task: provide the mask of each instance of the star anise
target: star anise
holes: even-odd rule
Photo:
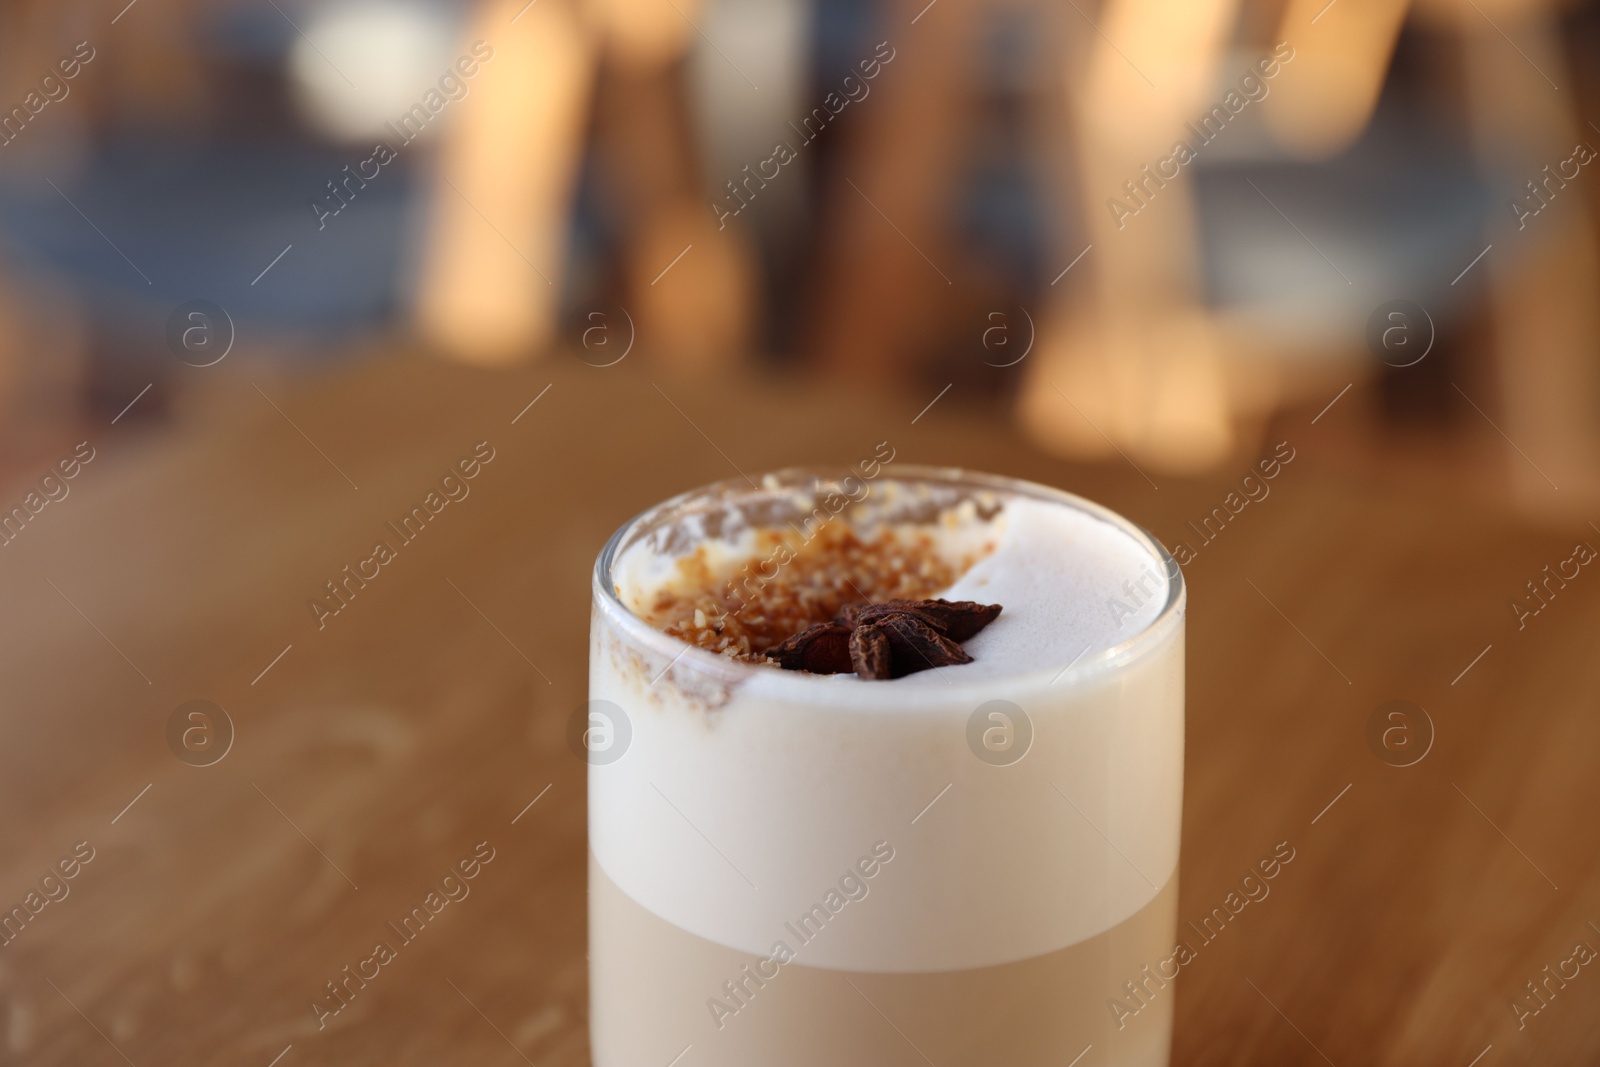
[[[999,616],[1002,606],[934,599],[930,600],[894,600],[876,604],[857,604],[846,607],[831,621],[814,625],[769,650],[766,656],[782,668],[823,674],[855,672],[861,678],[878,680],[894,678],[932,668],[972,662],[972,657],[960,646]]]

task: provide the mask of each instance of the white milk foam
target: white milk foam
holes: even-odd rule
[[[1086,658],[1125,641],[1150,626],[1164,605],[1168,587],[1160,560],[1118,528],[1091,515],[1046,502],[1019,498],[1008,503],[992,524],[999,530],[997,548],[937,597],[1003,605],[1001,617],[964,645],[975,663],[948,669],[941,680],[934,671],[911,676],[913,684],[938,686],[950,681],[1012,677],[1055,664],[1059,670],[1081,654]]]
[[[1156,622],[1168,598],[1168,581],[1158,556],[1110,518],[1063,503],[1001,494],[999,513],[987,521],[967,515],[996,548],[940,595],[1004,605],[999,619],[965,645],[975,662],[884,682],[736,664],[676,645],[645,651],[596,617],[591,654],[591,699],[615,702],[627,714],[632,737],[623,758],[589,770],[590,844],[596,860],[620,889],[666,922],[736,950],[766,956],[780,940],[797,947],[785,925],[814,910],[857,858],[882,840],[896,851],[863,900],[840,909],[826,930],[797,951],[804,965],[861,971],[921,972],[991,966],[1057,951],[1110,929],[1149,903],[1177,871],[1183,767],[1183,641],[1181,607],[1133,652],[1112,651]],[[1033,736],[1024,758],[1000,767],[977,755],[992,702]],[[646,602],[638,581],[667,573],[647,558],[623,558],[614,570],[624,604]],[[721,699],[707,706],[707,677],[719,678]],[[972,543],[971,527],[948,530],[953,542]]]

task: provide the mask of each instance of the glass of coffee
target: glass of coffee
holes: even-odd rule
[[[572,744],[589,762],[591,1038],[596,1067],[993,1065],[1063,1067],[1094,1048],[1093,1064],[1167,1064],[1175,988],[1162,969],[1174,946],[1184,747],[1184,584],[1173,558],[1148,534],[1105,508],[1049,487],[965,471],[896,466],[887,443],[849,471],[792,470],[712,485],[665,502],[624,525],[602,550],[594,575],[589,702],[572,716]]]

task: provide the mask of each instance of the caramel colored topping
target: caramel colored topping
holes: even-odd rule
[[[843,612],[889,601],[920,601],[952,584],[974,561],[966,560],[959,568],[936,552],[931,536],[883,529],[865,541],[843,522],[822,527],[807,541],[796,530],[763,530],[752,559],[731,576],[713,573],[704,547],[678,562],[678,577],[661,591],[645,616],[665,632],[695,646],[748,662],[767,662],[767,654],[788,639],[820,623],[831,622]],[[855,623],[842,623],[832,643],[818,643],[814,661],[826,674],[852,670],[848,641]]]

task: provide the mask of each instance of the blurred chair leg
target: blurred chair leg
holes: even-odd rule
[[[492,42],[496,59],[474,87],[472,100],[461,109],[441,154],[434,200],[431,243],[421,276],[416,315],[420,335],[454,359],[483,364],[503,364],[533,353],[549,343],[556,329],[567,221],[581,155],[595,62],[595,39],[570,6],[560,0],[487,0],[478,7],[469,36]]]
[[[39,78],[49,71],[56,57],[54,50],[62,44],[54,30],[59,19],[53,12],[54,4],[34,2],[0,3],[0,91],[9,108],[27,92],[36,89]]]
[[[20,459],[31,462],[38,450],[50,448],[81,419],[87,378],[89,333],[83,300],[54,274],[0,260],[0,463]],[[93,8],[83,0],[31,0],[0,5],[0,96],[4,109],[19,105],[28,93],[38,94],[42,77],[53,72],[59,59],[71,55],[78,38],[73,32]],[[0,146],[0,165],[12,175],[45,162],[60,179],[65,162],[76,162],[76,152],[63,161],[61,136],[77,123],[55,114],[58,105],[51,104],[44,123],[4,134],[8,142]],[[91,103],[97,74],[75,79],[65,100],[79,113]],[[79,98],[88,91],[91,101]]]
[[[1074,96],[1081,205],[1090,249],[1081,266],[1084,296],[1063,298],[1049,316],[1019,404],[1024,427],[1040,446],[1070,456],[1105,456],[1117,449],[1165,470],[1192,470],[1212,465],[1232,450],[1234,438],[1223,364],[1210,317],[1200,303],[1197,225],[1187,170],[1164,180],[1146,176],[1174,147],[1165,137],[1213,103],[1215,67],[1232,21],[1237,0],[1200,0],[1175,6],[1156,0],[1111,0],[1102,11],[1086,84]],[[1138,207],[1137,218],[1116,210],[1116,203]],[[1061,250],[1068,259],[1083,249]]]
[[[634,317],[647,356],[679,370],[702,370],[731,363],[745,355],[752,331],[759,265],[743,230],[731,227],[720,232],[704,195],[684,79],[684,60],[694,32],[690,19],[701,25],[707,16],[697,3],[679,0],[677,10],[656,0],[590,0],[592,15],[605,30],[605,52],[596,122],[597,153],[628,239],[622,253],[626,303]]]
[[[682,371],[700,371],[727,366],[749,356],[759,298],[756,280],[760,267],[752,245],[741,232],[719,232],[704,202],[697,198],[677,198],[651,211],[627,251],[627,289],[639,317],[639,331],[652,358]]]
[[[835,183],[828,189],[830,226],[821,243],[815,300],[820,315],[807,344],[819,362],[853,382],[902,383],[915,352],[932,342],[941,307],[949,303],[955,264],[945,234],[961,161],[959,136],[965,131],[975,75],[974,35],[988,0],[972,0],[933,7],[914,28],[909,24],[927,4],[925,0],[896,0],[886,7],[886,25],[906,28],[908,32],[884,33],[894,56],[873,84],[872,94],[850,120],[856,124],[840,156]]]
[[[186,0],[140,5],[129,10],[116,26],[116,41],[92,34],[90,40],[109,67],[87,85],[98,110],[132,116],[139,125],[186,131],[206,119],[212,102],[198,28],[200,23],[199,5]]]
[[[199,18],[190,0],[169,0],[135,9],[110,32],[104,5],[85,0],[13,0],[0,4],[0,96],[5,108],[16,106],[28,91],[38,91],[42,77],[54,73],[57,61],[73,54],[75,44],[86,42],[94,54],[85,76],[71,79],[65,98],[80,119],[89,115],[103,120],[126,114],[142,127],[189,128],[207,118],[212,97],[198,31]]]
[[[1547,181],[1544,168],[1568,159],[1579,142],[1597,142],[1584,131],[1569,94],[1547,84],[1571,85],[1553,14],[1539,10],[1499,24],[1517,43],[1523,56],[1471,9],[1458,13],[1466,38],[1466,84],[1473,129],[1481,159],[1504,180],[1523,177],[1537,184],[1550,203],[1501,240],[1484,259],[1490,290],[1494,360],[1502,396],[1504,433],[1527,458],[1508,452],[1514,492],[1529,510],[1582,514],[1600,493],[1600,255],[1586,183],[1600,181],[1600,162],[1585,165],[1567,189]],[[1526,169],[1525,175],[1506,172],[1507,160]]]
[[[1372,0],[1328,6],[1328,0],[1290,0],[1279,26],[1278,37],[1296,48],[1292,69],[1272,87],[1272,104],[1265,109],[1264,119],[1276,142],[1289,152],[1303,159],[1326,159],[1347,147],[1366,127],[1373,116],[1410,0]]]
[[[22,457],[31,458],[41,448],[54,447],[56,437],[65,433],[83,417],[88,371],[89,336],[88,317],[81,297],[65,285],[45,276],[23,276],[5,263],[0,263],[0,461]]]

